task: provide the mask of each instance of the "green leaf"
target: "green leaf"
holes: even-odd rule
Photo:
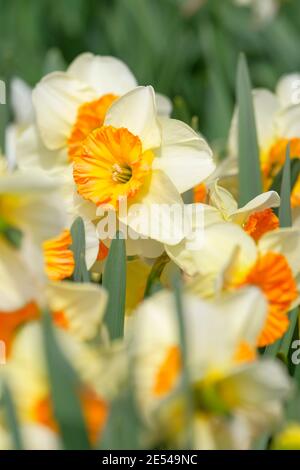
[[[22,450],[23,446],[22,439],[20,431],[18,419],[16,413],[15,407],[13,401],[9,388],[5,382],[2,382],[2,395],[1,399],[4,410],[6,423],[11,435],[14,450]]]
[[[291,167],[291,189],[293,188],[298,178],[300,171],[300,157],[291,159],[290,163]],[[284,165],[281,170],[278,172],[273,181],[272,185],[270,189],[279,193],[279,195],[281,191],[282,177],[283,177]]]
[[[162,272],[166,265],[170,260],[167,254],[164,252],[161,256],[157,258],[152,267],[148,277],[144,295],[145,299],[146,298],[153,294],[154,289],[156,289],[160,279]]]
[[[122,232],[117,232],[116,237],[112,242],[110,248],[103,275],[103,285],[106,289],[108,293],[108,303],[104,320],[107,326],[111,340],[112,339],[122,338],[124,333],[125,300],[126,296],[126,252],[125,241]]]
[[[279,211],[279,218],[281,227],[290,227],[292,224],[292,219],[290,199],[291,197],[291,176],[290,153],[290,144],[288,144],[286,151],[286,157],[284,166],[282,179],[281,186],[281,190],[280,194],[281,200]]]
[[[43,339],[45,349],[45,353],[51,392],[51,396],[54,416],[60,429],[60,434],[65,450],[88,450],[90,447],[88,436],[79,398],[80,384],[79,380],[75,372],[63,354],[57,342],[49,313],[45,312],[42,319]]]
[[[124,391],[112,402],[107,423],[101,437],[99,446],[101,450],[137,450],[140,448],[141,424],[134,397],[134,394],[130,386]]]
[[[86,256],[85,234],[85,230],[83,221],[81,217],[77,217],[73,223],[71,228],[71,232],[72,242],[71,249],[74,255],[75,267],[73,275],[73,280],[76,282],[89,282],[90,280],[89,274],[86,265],[85,254]]]
[[[187,431],[186,436],[186,448],[191,449],[193,448],[193,428],[194,404],[193,394],[189,384],[190,384],[189,371],[187,365],[187,352],[186,335],[184,322],[182,296],[182,290],[180,272],[177,272],[174,278],[173,283],[175,300],[177,320],[179,332],[179,338],[181,354],[182,368],[182,376],[180,388],[185,398],[185,420],[186,424],[185,427]]]
[[[256,129],[252,96],[252,88],[245,56],[242,54],[239,60],[237,74],[237,90],[238,112],[238,141],[239,163],[239,203],[241,207],[262,192],[262,182],[259,159],[259,152]]]

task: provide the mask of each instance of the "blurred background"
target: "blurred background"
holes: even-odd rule
[[[74,57],[84,51],[117,56],[127,63],[141,84],[152,84],[158,91],[166,94],[174,100],[174,115],[196,126],[197,122],[202,133],[220,149],[224,148],[235,98],[235,77],[237,58],[240,51],[244,51],[248,57],[253,85],[273,88],[280,75],[300,69],[300,0],[278,1],[278,10],[269,16],[268,10],[269,0],[61,0],[0,0],[0,79],[5,80],[8,88],[11,77],[19,76],[32,86],[46,73],[55,70],[63,70]],[[2,136],[5,125],[12,117],[10,106],[0,106],[1,120],[0,124]],[[267,13],[260,13],[258,5],[267,7]],[[240,7],[238,2],[249,6]],[[251,4],[256,4],[256,9],[252,8]]]

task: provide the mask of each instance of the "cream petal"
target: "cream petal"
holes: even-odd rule
[[[96,93],[87,85],[73,78],[62,72],[53,72],[42,79],[36,86],[33,91],[32,97],[35,110],[38,128],[44,143],[50,150],[56,150],[66,145],[66,142],[70,134],[73,123],[74,124],[79,106],[84,103],[97,98]]]
[[[161,135],[159,125],[157,120],[154,90],[150,85],[146,87],[138,87],[128,93],[113,103],[107,113],[104,124],[107,125],[111,125],[117,128],[125,127],[131,132],[136,135],[141,139],[143,146],[143,150],[159,148],[161,141]]]
[[[253,287],[245,287],[247,288],[242,288],[235,292],[222,295],[213,301],[214,305],[220,308],[224,315],[227,315],[228,322],[228,326],[231,330],[233,337],[238,342],[246,341],[247,343],[255,348],[260,334],[265,323],[268,307],[266,300],[260,289]]]
[[[134,204],[128,207],[127,215],[119,213],[119,220],[133,229],[133,237],[135,232],[144,237],[148,237],[162,243],[175,244],[179,242],[184,236],[184,231],[186,226],[183,207],[184,208],[183,202],[178,192],[171,182],[164,173],[156,170],[152,172],[150,184],[146,191],[140,193],[136,199]]]
[[[99,240],[97,235],[96,228],[92,222],[84,218],[83,219],[83,220],[85,228],[85,234],[86,256],[86,263],[88,271],[91,268],[95,262],[96,261],[99,249]]]
[[[170,117],[173,108],[171,100],[166,96],[162,94],[158,93],[155,93],[155,95],[157,110],[158,115],[161,116]]]
[[[158,152],[158,156],[153,163],[153,167],[164,171],[176,187],[180,193],[185,192],[203,181],[215,170],[215,166],[212,156],[212,152],[205,140],[201,137],[186,124],[178,120],[166,118],[160,118],[159,120],[162,132],[162,140],[161,147]]]
[[[269,232],[262,236],[258,243],[259,252],[263,254],[269,252],[273,252],[282,254],[287,260],[293,272],[294,276],[297,276],[300,272],[300,230],[296,228],[282,228],[277,230]]]
[[[70,65],[67,71],[68,74],[89,85],[100,96],[110,93],[120,96],[128,92],[137,86],[136,80],[132,73],[125,63],[115,57],[95,55],[91,53],[83,53],[78,56]]]
[[[126,252],[127,256],[134,256],[138,255],[147,258],[154,259],[158,257],[163,253],[164,249],[164,245],[156,240],[139,238],[135,239],[129,238],[126,241]],[[137,236],[138,238],[138,233]]]
[[[238,210],[238,205],[236,201],[229,191],[224,188],[218,184],[218,181],[214,181],[213,183],[208,186],[209,190],[209,204],[215,207],[221,214],[224,220],[229,220],[230,215]]]
[[[250,201],[244,206],[231,214],[232,221],[239,224],[243,224],[248,217],[253,213],[261,211],[268,208],[274,208],[280,206],[280,197],[277,192],[273,191],[269,191],[259,195]]]
[[[286,139],[293,138],[300,138],[300,104],[298,105],[291,106],[282,110],[278,115],[275,122],[277,134],[281,137],[288,138]]]
[[[253,92],[253,100],[255,115],[259,147],[264,149],[269,147],[274,139],[275,133],[274,121],[276,114],[279,110],[279,103],[277,97],[269,91],[264,89],[255,89]],[[237,109],[235,109],[230,131],[229,142],[229,151],[231,156],[236,157],[238,154],[238,136]]]
[[[68,163],[66,149],[54,150],[56,151],[50,150],[44,145],[37,128],[36,125],[31,125],[21,134],[17,141],[16,150],[16,158],[18,166],[21,170],[27,170],[33,168],[40,168],[49,171],[55,167],[61,167]]]
[[[91,339],[96,336],[99,332],[100,325],[104,315],[107,301],[107,292],[100,286],[95,284],[85,283],[75,283],[67,281],[63,282],[54,282],[50,283],[47,289],[47,294],[48,302],[52,312],[63,312],[69,323],[70,332],[77,338],[81,340],[86,340]]]
[[[293,74],[284,75],[279,81],[276,88],[276,93],[279,99],[281,107],[284,108],[294,105],[300,104],[300,73],[291,73]]]
[[[27,270],[26,266],[21,257],[20,252],[14,249],[4,240],[0,239],[0,249],[1,253],[0,260],[0,312],[10,312],[21,308],[34,299],[36,295],[36,286],[33,279]]]
[[[198,245],[194,243],[192,238],[189,240],[185,238],[182,242],[174,246],[166,246],[166,250],[171,259],[182,269],[188,274],[192,276],[199,273],[205,276],[212,275],[216,277],[225,270],[237,249],[238,263],[245,269],[250,268],[256,260],[257,252],[256,246],[252,238],[247,235],[238,225],[225,222],[223,223],[217,223],[206,227],[199,239]]]

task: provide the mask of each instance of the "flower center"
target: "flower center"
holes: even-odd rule
[[[131,179],[132,175],[132,169],[127,165],[122,166],[118,164],[114,164],[116,165],[113,165],[112,178],[114,181],[121,183],[126,183]]]
[[[109,204],[116,208],[121,198],[133,198],[146,182],[146,178],[151,175],[151,167],[154,156],[151,150],[143,152],[141,140],[125,128],[115,128],[111,126],[104,126],[91,132],[82,145],[80,155],[75,156],[73,171],[74,178],[79,194],[84,198],[91,201],[97,205],[105,204]]]
[[[68,142],[68,153],[70,160],[73,160],[80,150],[82,143],[91,131],[102,126],[108,109],[111,105],[118,97],[118,96],[111,94],[107,94],[96,100],[82,104],[78,110],[76,120],[73,126]]]
[[[269,208],[264,210],[256,212],[250,215],[244,224],[243,228],[256,242],[266,233],[273,230],[277,229],[279,226],[279,219],[270,208]]]

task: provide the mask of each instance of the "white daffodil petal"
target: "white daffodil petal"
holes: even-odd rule
[[[279,110],[279,103],[277,97],[269,91],[264,89],[257,89],[253,91],[253,100],[259,145],[262,148],[268,148],[273,141],[275,132],[273,119]],[[236,157],[238,154],[238,113],[236,109],[232,120],[229,139],[229,151],[231,156]]]
[[[280,102],[281,107],[284,108],[295,105],[300,104],[300,73],[294,73],[292,74],[284,75],[279,81],[276,88],[276,92]]]
[[[24,126],[28,125],[33,122],[34,118],[34,112],[32,102],[32,90],[28,84],[24,81],[18,77],[13,77],[10,84],[11,104],[15,120],[18,125]]]
[[[281,137],[289,139],[293,138],[300,137],[300,104],[291,106],[282,110],[278,114],[276,118],[275,124],[277,133]]]
[[[20,252],[14,249],[4,240],[0,237],[0,250],[1,254],[0,259],[0,312],[11,312],[22,308],[36,296],[36,287],[34,282],[27,270],[26,266],[21,258]]]
[[[218,209],[224,220],[228,220],[231,214],[237,211],[238,205],[236,201],[229,191],[222,187],[223,186],[218,185],[218,181],[214,181],[213,183],[209,185],[209,204],[213,206]]]
[[[37,127],[35,125],[31,125],[25,130],[17,140],[16,149],[16,158],[18,166],[21,170],[26,170],[34,168],[40,168],[44,170],[49,171],[57,166],[61,167],[67,163],[67,157],[66,150],[62,149],[58,151],[49,150],[43,143],[39,135]]]
[[[164,249],[164,245],[156,240],[148,239],[138,238],[138,234],[136,234],[136,240],[129,237],[126,241],[126,252],[127,256],[134,256],[138,255],[147,258],[154,259],[158,257],[163,253]]]
[[[141,139],[143,146],[143,150],[159,148],[161,141],[161,135],[159,125],[157,121],[154,89],[150,86],[145,87],[138,87],[128,93],[113,103],[107,113],[104,124],[113,126],[117,128],[126,128],[132,133]]]
[[[70,65],[67,71],[68,74],[87,84],[96,91],[99,97],[106,94],[111,93],[120,96],[128,92],[137,86],[136,80],[132,73],[125,63],[115,57],[107,56],[100,56],[89,53],[83,53],[78,56]]]
[[[262,236],[258,243],[259,252],[263,254],[269,252],[273,252],[283,254],[287,260],[291,269],[292,269],[294,276],[298,275],[300,271],[300,230],[296,228],[283,228],[269,232]]]
[[[252,213],[258,212],[268,208],[274,208],[280,206],[280,197],[277,192],[273,191],[269,191],[259,195],[250,201],[244,206],[231,214],[232,220],[236,223],[242,224]]]
[[[33,90],[32,98],[36,114],[37,124],[42,138],[46,146],[51,150],[55,150],[65,146],[73,125],[76,119],[77,112],[80,105],[97,98],[96,93],[87,85],[73,78],[62,72],[53,72],[42,79]]]
[[[100,325],[104,315],[107,301],[107,293],[101,286],[87,283],[75,283],[67,281],[63,282],[51,282],[47,289],[48,302],[52,312],[63,312],[69,323],[70,330],[72,334],[79,339],[86,340],[93,338],[99,331]]]
[[[247,343],[255,348],[257,343],[258,337],[261,332],[266,320],[268,305],[264,296],[258,288],[252,287],[245,287],[247,288],[242,288],[235,292],[222,295],[213,301],[215,307],[219,307],[228,318],[228,325],[230,325],[232,333],[235,338],[239,338],[240,342],[246,341]]]
[[[180,193],[182,193],[190,189],[200,183],[214,172],[215,166],[212,156],[212,152],[205,140],[201,137],[186,124],[178,120],[166,118],[159,118],[162,131],[162,144],[157,157],[152,164],[154,168],[163,170],[169,177]]]
[[[129,206],[127,214],[119,214],[119,220],[133,229],[132,238],[134,238],[134,233],[153,239],[162,243],[175,244],[182,240],[184,236],[184,231],[186,227],[184,213],[184,207],[183,202],[178,192],[166,175],[162,172],[156,170],[152,172],[150,185],[145,192],[140,194],[136,203]]]
[[[172,111],[172,103],[170,99],[166,96],[162,94],[158,93],[155,93],[155,95],[157,110],[159,116],[163,116],[168,117],[171,115]]]
[[[198,273],[205,275],[220,273],[226,268],[236,250],[239,262],[245,269],[253,265],[256,259],[257,251],[254,241],[238,225],[225,222],[223,223],[218,223],[205,227],[204,231],[199,238],[199,243],[195,244],[192,238],[189,240],[185,239],[176,246],[166,246],[166,250],[171,259],[178,265],[188,274],[192,276]]]
[[[96,228],[92,222],[84,218],[83,220],[85,228],[85,234],[86,256],[86,263],[88,271],[91,268],[95,262],[96,261],[99,249],[99,240],[97,235]]]

